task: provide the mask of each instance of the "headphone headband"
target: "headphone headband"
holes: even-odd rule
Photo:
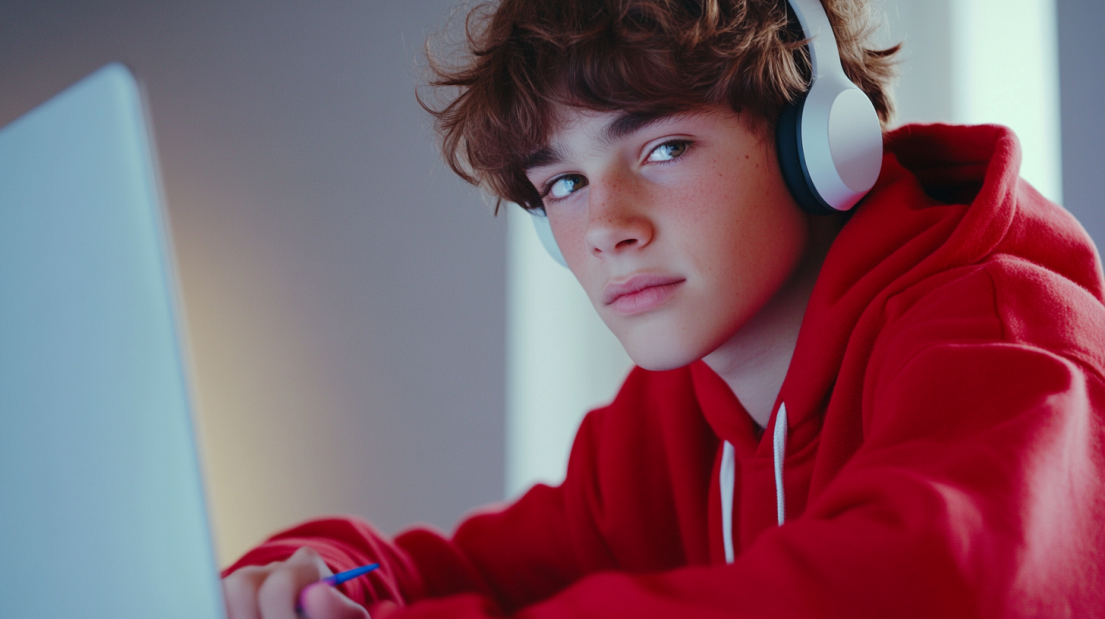
[[[823,74],[844,74],[839,55],[839,49],[829,21],[820,0],[788,0],[798,18],[808,43],[810,54],[812,72],[814,82]],[[829,36],[819,36],[826,32]]]

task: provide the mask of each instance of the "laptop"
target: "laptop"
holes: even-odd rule
[[[153,151],[139,89],[130,71],[121,64],[109,64],[0,130],[0,618],[218,619],[224,615],[196,448],[172,254]]]

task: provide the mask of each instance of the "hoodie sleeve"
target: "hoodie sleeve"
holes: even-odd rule
[[[637,370],[629,376],[613,406],[591,412],[584,420],[574,442],[565,483],[557,487],[537,485],[512,505],[469,516],[449,538],[427,528],[414,528],[389,540],[363,522],[348,518],[321,519],[281,532],[254,549],[225,571],[285,559],[301,546],[313,547],[335,572],[378,560],[383,568],[343,585],[343,591],[378,616],[377,603],[391,601],[401,608],[419,600],[425,602],[403,610],[447,617],[468,605],[483,617],[511,614],[542,600],[553,600],[569,586],[599,572],[658,573],[684,564],[708,564],[707,515],[709,486],[718,440],[699,413],[672,409],[694,402],[689,372],[649,373]]]

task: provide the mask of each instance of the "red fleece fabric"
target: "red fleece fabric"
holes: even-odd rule
[[[1095,248],[1076,221],[1018,178],[1020,152],[1015,136],[1003,127],[907,126],[887,135],[887,152],[878,184],[846,224],[828,255],[806,313],[794,356],[766,432],[756,427],[725,383],[702,362],[670,372],[633,371],[612,405],[589,413],[577,435],[564,484],[558,487],[537,486],[512,505],[468,518],[450,538],[425,529],[410,530],[389,541],[362,522],[346,518],[319,520],[279,533],[229,568],[287,558],[300,545],[314,546],[336,571],[379,560],[384,568],[346,585],[344,591],[380,619],[516,617],[534,618],[937,617],[1105,616],[1105,452],[1103,446],[1105,323],[1102,270]],[[734,564],[724,563],[719,474],[722,440],[734,444],[736,460],[733,513]],[[784,471],[787,522],[778,526],[772,440],[778,409],[785,402],[789,424]]]

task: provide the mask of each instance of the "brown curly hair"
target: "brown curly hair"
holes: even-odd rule
[[[771,130],[784,104],[795,101],[808,87],[810,67],[801,29],[787,0],[506,0],[478,5],[466,15],[464,49],[457,63],[442,62],[427,45],[431,84],[443,105],[436,107],[419,95],[419,103],[434,116],[445,160],[456,173],[470,183],[483,186],[500,199],[517,203],[528,210],[543,208],[541,198],[524,173],[532,156],[544,148],[556,126],[556,107],[569,106],[603,112],[616,111],[652,118],[718,104],[730,107],[763,131]],[[866,44],[873,29],[866,0],[822,0],[835,34],[846,74],[870,97],[884,125],[893,113],[889,87],[899,46],[875,50]]]

